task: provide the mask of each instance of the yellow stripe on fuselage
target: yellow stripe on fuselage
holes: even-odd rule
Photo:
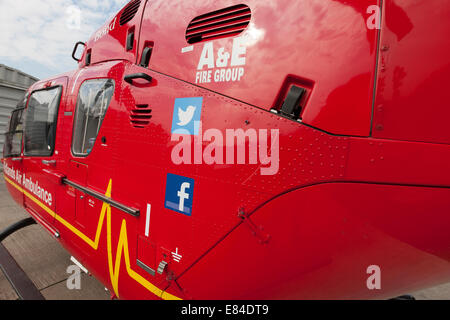
[[[40,207],[51,216],[80,238],[95,250],[97,250],[99,245],[105,216],[107,217],[107,243],[108,265],[111,281],[115,294],[119,297],[118,286],[122,253],[124,253],[124,257],[126,269],[129,276],[148,290],[159,297],[165,300],[181,300],[181,298],[177,297],[158,288],[132,269],[131,267],[129,255],[127,231],[125,218],[123,219],[116,251],[116,258],[113,266],[111,231],[111,206],[107,203],[103,202],[96,232],[95,240],[92,240],[68,222],[14,182],[5,176],[5,180],[11,185],[21,192]],[[112,180],[110,180],[105,197],[111,198]]]

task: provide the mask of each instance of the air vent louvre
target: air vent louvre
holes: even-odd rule
[[[221,38],[237,36],[245,30],[250,22],[251,18],[251,10],[247,5],[241,4],[216,11],[199,16],[193,19],[186,30],[186,39],[188,43],[192,44]]]
[[[136,108],[131,111],[130,120],[131,125],[136,128],[142,129],[149,125],[152,117],[151,112],[152,114],[152,109],[150,109],[148,105],[136,105]]]
[[[123,25],[132,20],[138,11],[141,3],[141,0],[133,0],[135,1],[131,1],[124,9],[121,15],[120,20],[120,25]]]

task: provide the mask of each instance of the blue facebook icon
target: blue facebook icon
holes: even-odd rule
[[[190,216],[191,216],[192,212],[193,201],[194,185],[194,179],[184,177],[168,173],[167,178],[166,188],[165,203],[165,208]]]
[[[196,98],[179,98],[175,100],[172,127],[171,134],[199,135],[199,127],[201,119],[201,115],[203,102],[203,97],[198,97]]]

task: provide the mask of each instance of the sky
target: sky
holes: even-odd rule
[[[94,32],[106,22],[130,0],[0,0],[0,63],[17,69],[40,79],[44,79],[77,68],[77,64],[71,57],[75,43],[79,41],[86,42]]]

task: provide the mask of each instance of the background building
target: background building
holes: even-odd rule
[[[8,125],[11,112],[16,106],[18,102],[22,99],[27,89],[34,83],[40,79],[38,79],[13,68],[0,64],[0,155],[3,151],[3,146],[5,138],[4,134]]]

